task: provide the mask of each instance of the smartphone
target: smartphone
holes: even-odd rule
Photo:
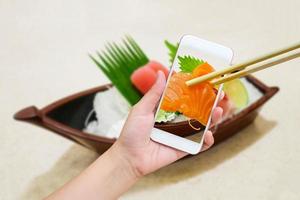
[[[210,129],[211,125],[212,111],[217,105],[221,95],[222,85],[217,88],[212,86],[207,83],[189,87],[184,85],[185,81],[189,80],[204,73],[209,73],[213,71],[219,70],[231,64],[233,57],[233,52],[230,48],[190,35],[184,35],[180,40],[178,49],[172,65],[167,79],[166,86],[159,103],[155,115],[156,123],[175,123],[181,120],[188,120],[195,119],[201,123],[203,128],[195,127],[191,124],[192,128],[197,129],[198,133],[187,137],[181,137],[172,133],[155,128],[153,128],[151,135],[151,139],[162,144],[172,147],[191,154],[196,154],[200,152],[203,145],[205,132]],[[170,116],[169,121],[163,122],[160,121],[162,115],[165,116]]]

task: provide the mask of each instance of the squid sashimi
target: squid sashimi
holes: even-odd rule
[[[204,63],[195,68],[191,73],[186,73],[182,72],[174,73],[171,77],[162,102],[161,109],[174,112],[177,111],[190,118],[195,119],[204,125],[206,125],[208,121],[216,96],[215,90],[213,86],[208,82],[204,82],[190,87],[185,84],[186,81],[196,77],[204,75],[214,71],[213,67],[208,64],[209,63]]]

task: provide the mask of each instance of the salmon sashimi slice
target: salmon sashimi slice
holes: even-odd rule
[[[194,69],[192,74],[192,78],[196,78],[197,77],[202,76],[209,73],[214,71],[214,68],[206,62],[205,62]]]
[[[190,118],[195,119],[201,123],[201,124],[206,125],[208,121],[211,112],[216,96],[215,90],[213,86],[208,82],[204,82],[190,87],[185,84],[187,80],[207,74],[215,70],[208,63],[204,63],[195,68],[192,73],[188,73],[180,72],[172,74],[170,79],[161,105],[161,109],[168,111],[175,112],[177,111]]]

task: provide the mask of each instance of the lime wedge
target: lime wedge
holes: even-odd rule
[[[248,92],[246,88],[240,79],[235,79],[224,83],[223,90],[228,97],[234,104],[238,109],[239,109],[243,108],[247,106],[249,97],[248,96]]]

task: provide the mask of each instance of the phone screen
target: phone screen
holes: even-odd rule
[[[193,36],[188,35],[182,37],[175,57],[167,79],[166,87],[162,96],[155,115],[156,125],[166,124],[174,128],[164,131],[184,137],[189,140],[199,143],[203,142],[203,133],[210,127],[212,111],[217,103],[221,92],[222,86],[214,86],[208,81],[192,86],[187,86],[185,82],[194,78],[207,74],[225,67],[230,64],[232,57],[232,50],[222,46]]]

